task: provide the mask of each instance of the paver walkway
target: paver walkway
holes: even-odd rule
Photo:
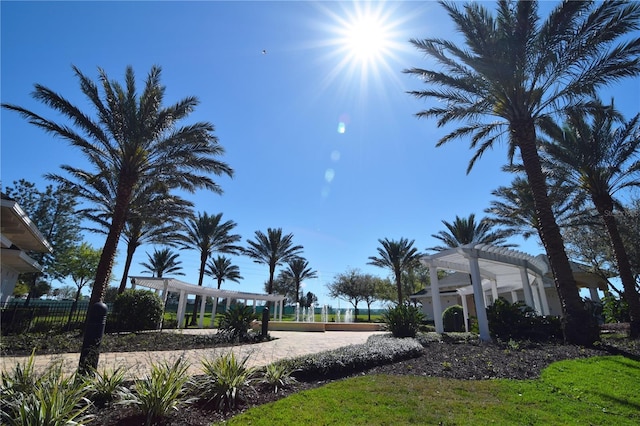
[[[121,366],[128,368],[128,376],[132,378],[145,377],[150,370],[151,364],[163,361],[171,361],[183,356],[190,364],[189,375],[201,374],[200,361],[204,358],[212,358],[218,354],[233,351],[237,357],[250,356],[247,364],[251,366],[262,366],[280,359],[296,357],[302,355],[320,352],[354,344],[364,343],[373,334],[380,334],[385,332],[340,331],[316,332],[269,331],[274,340],[257,344],[223,348],[197,349],[187,349],[180,351],[111,352],[100,354],[98,370],[111,369]],[[79,358],[79,353],[36,356],[35,364],[36,370],[40,371],[53,362],[61,361],[65,372],[72,373],[77,369]],[[25,363],[29,357],[2,357],[1,367],[3,371],[12,370],[17,363]],[[206,334],[215,332],[209,329],[190,329],[179,332]]]

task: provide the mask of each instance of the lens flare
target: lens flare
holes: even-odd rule
[[[327,183],[331,183],[333,180],[335,176],[335,171],[332,169],[327,169],[325,172],[325,177],[324,175],[325,180]]]
[[[338,125],[338,130],[337,128],[338,133],[343,134],[346,132],[346,124],[344,122],[340,122]]]
[[[337,162],[340,160],[341,156],[341,155],[340,151],[336,150],[334,150],[333,152],[332,150],[330,157],[333,162]]]

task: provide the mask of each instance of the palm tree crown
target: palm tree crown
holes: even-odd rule
[[[304,247],[297,245],[293,245],[293,234],[289,234],[283,235],[281,228],[267,228],[267,235],[260,231],[255,231],[255,240],[247,240],[248,247],[243,250],[244,254],[253,259],[257,263],[269,265],[269,271],[268,292],[270,295],[273,291],[273,282],[276,267],[298,256]]]
[[[179,271],[182,269],[181,263],[183,262],[177,260],[179,254],[172,252],[168,247],[160,250],[154,250],[153,254],[146,253],[148,258],[148,262],[141,262],[140,265],[148,269],[144,272],[152,273],[153,277],[161,278],[166,274],[181,275],[185,274]]]
[[[244,278],[240,274],[240,270],[237,265],[233,265],[231,259],[225,256],[218,255],[216,258],[208,260],[206,274],[216,279],[217,281],[217,288],[220,289],[222,283],[226,280],[237,282]]]
[[[487,219],[483,218],[477,223],[475,219],[475,214],[470,214],[468,218],[461,218],[456,216],[455,220],[451,223],[444,220],[442,222],[448,231],[440,231],[436,234],[432,234],[431,236],[443,242],[445,245],[436,246],[428,249],[431,250],[440,251],[469,244],[490,244],[505,247],[513,247],[513,244],[506,244],[503,232],[493,232],[491,223]]]
[[[398,296],[398,303],[403,304],[402,284],[401,279],[403,271],[409,270],[418,266],[421,255],[414,246],[413,248],[414,240],[409,241],[407,238],[401,238],[398,241],[385,238],[378,240],[381,246],[377,248],[379,257],[372,256],[367,259],[371,260],[368,264],[384,268],[388,268],[394,273]]]
[[[295,284],[296,294],[296,303],[299,303],[300,287],[303,280],[317,278],[317,272],[309,267],[309,263],[306,259],[299,257],[295,257],[287,262],[287,268],[283,270],[283,278],[290,280]]]
[[[476,151],[469,164],[468,173],[479,158],[499,139],[507,138],[509,160],[519,151],[534,199],[542,239],[545,246],[565,315],[565,338],[572,343],[591,345],[599,336],[597,326],[584,310],[550,203],[537,149],[537,127],[551,121],[553,115],[571,106],[579,106],[601,86],[640,73],[640,38],[635,37],[616,44],[620,37],[637,30],[640,16],[640,4],[620,1],[594,2],[563,1],[543,21],[539,18],[537,1],[518,1],[498,0],[496,17],[479,2],[466,3],[461,10],[456,4],[441,2],[463,37],[465,46],[461,48],[451,41],[438,38],[412,39],[412,44],[440,65],[440,70],[412,68],[405,71],[421,78],[429,87],[412,93],[418,98],[435,100],[434,106],[418,113],[418,117],[435,117],[439,127],[457,121],[465,121],[464,125],[448,133],[438,142],[438,146],[458,138],[468,138]]]
[[[165,88],[160,82],[161,68],[154,65],[148,75],[142,93],[138,94],[133,69],[127,66],[124,86],[109,79],[105,71],[99,69],[99,84],[95,83],[74,66],[73,70],[80,83],[80,89],[95,109],[95,117],[91,117],[65,98],[46,87],[36,84],[32,97],[66,117],[72,124],[59,123],[16,105],[3,104],[4,108],[16,111],[37,127],[66,140],[84,153],[92,170],[84,170],[70,166],[63,167],[74,178],[88,174],[94,180],[107,181],[115,196],[111,204],[111,222],[96,274],[95,283],[90,300],[92,304],[101,300],[110,278],[118,243],[136,186],[141,182],[150,181],[171,182],[173,188],[180,188],[191,192],[198,188],[205,188],[220,194],[221,189],[211,176],[232,175],[233,171],[228,165],[216,159],[225,152],[213,134],[214,128],[211,123],[201,122],[180,127],[179,123],[191,113],[198,104],[197,97],[187,97],[168,107],[163,107]]]

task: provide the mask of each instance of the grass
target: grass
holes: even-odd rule
[[[407,376],[368,375],[335,382],[319,388],[299,393],[273,403],[251,409],[225,423],[229,425],[316,424],[382,425],[417,424],[471,425],[495,424],[500,425],[545,425],[549,424],[584,425],[640,425],[640,396],[637,391],[640,380],[640,362],[619,356],[607,356],[557,362],[544,370],[541,379],[527,381],[505,380],[473,381]]]

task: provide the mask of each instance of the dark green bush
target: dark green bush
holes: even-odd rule
[[[219,328],[223,334],[230,334],[232,340],[246,341],[249,335],[249,331],[252,321],[256,320],[257,316],[253,312],[253,308],[243,305],[237,304],[231,306],[220,318]]]
[[[385,365],[402,360],[419,357],[423,352],[423,346],[415,339],[402,339],[394,338],[388,335],[373,335],[363,344],[351,345],[333,350],[312,354],[290,359],[286,359],[276,362],[285,365],[296,379],[305,381],[340,377],[380,365]]]
[[[445,332],[461,332],[465,330],[464,325],[464,318],[463,307],[459,305],[453,305],[444,310],[443,314],[442,314],[444,329]]]
[[[402,338],[407,337],[415,337],[418,330],[424,318],[424,316],[419,308],[410,305],[400,304],[393,308],[391,308],[384,312],[382,316],[389,329],[392,333],[394,337]]]
[[[113,306],[112,323],[109,331],[129,331],[152,330],[157,329],[163,314],[163,304],[161,299],[153,292],[149,290],[142,290],[130,289],[117,296]]]
[[[505,298],[499,298],[492,305],[487,308],[487,315],[491,336],[502,341],[519,340],[545,341],[558,339],[562,337],[561,324],[559,318],[548,316],[537,316],[534,310],[523,302],[510,303]]]

